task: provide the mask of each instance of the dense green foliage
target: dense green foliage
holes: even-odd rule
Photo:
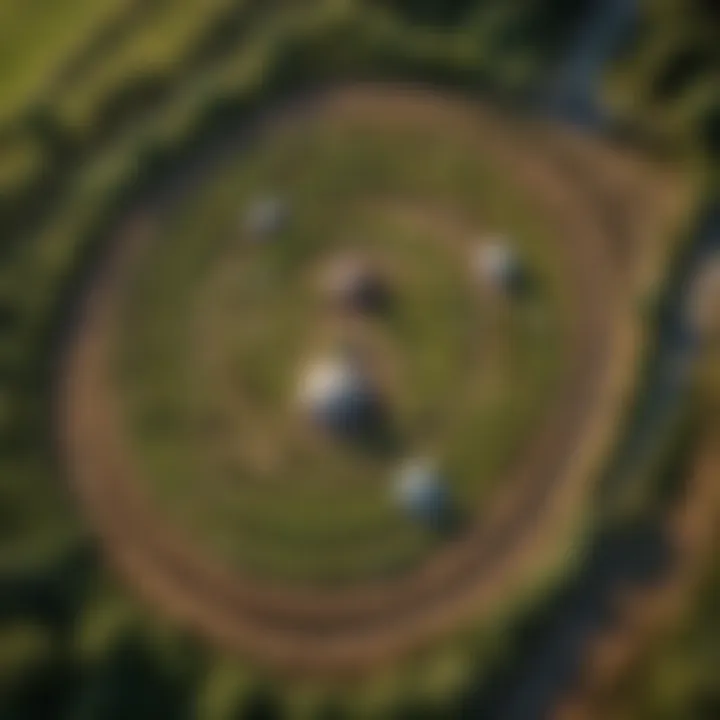
[[[718,564],[714,563],[706,579],[683,609],[681,618],[674,622],[673,627],[651,642],[644,650],[641,658],[619,684],[610,700],[614,717],[671,720],[686,717],[707,720],[717,717],[720,710],[720,697],[715,676],[720,644],[720,628],[718,624],[717,609],[720,598],[720,575]]]
[[[608,98],[624,119],[633,124],[637,132],[661,147],[682,153],[692,153],[704,160],[720,158],[720,27],[717,4],[703,0],[688,2],[673,0],[647,0],[642,2],[638,25],[609,77]]]

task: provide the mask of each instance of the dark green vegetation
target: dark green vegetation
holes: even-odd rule
[[[715,675],[720,649],[720,628],[717,611],[720,601],[720,572],[717,492],[708,513],[709,529],[700,564],[700,572],[696,574],[693,584],[676,602],[668,623],[651,637],[619,681],[597,700],[602,713],[619,719],[644,718],[663,720],[690,717],[700,720],[711,720],[720,714],[720,692]],[[677,475],[691,467],[698,471],[698,463],[692,464],[702,440],[714,450],[720,447],[720,372],[720,346],[716,340],[704,347],[699,359],[692,402],[688,404],[692,411],[693,433],[680,432],[680,458],[666,463],[665,470],[656,474],[665,476],[665,498],[669,489],[674,502],[683,494],[677,483]],[[716,487],[720,469],[717,452],[711,452],[699,469],[708,472],[711,487]]]
[[[673,619],[671,627],[650,642],[638,660],[605,701],[614,718],[643,718],[672,719],[686,717],[708,720],[717,717],[720,710],[720,695],[715,677],[720,631],[718,626],[717,609],[720,598],[720,574],[715,561],[700,586],[694,589],[694,593],[681,608],[680,617]],[[717,558],[718,541],[715,536],[713,548]]]
[[[445,136],[442,127],[375,127],[366,119],[322,117],[316,120],[285,119],[293,128],[265,133],[229,167],[201,181],[202,191],[164,224],[130,291],[123,338],[125,387],[134,445],[144,462],[139,467],[162,507],[237,563],[264,575],[310,580],[353,580],[410,567],[442,538],[404,517],[392,499],[393,476],[404,457],[432,451],[446,470],[457,511],[469,521],[482,511],[483,501],[554,395],[560,368],[561,264],[556,244],[521,191],[464,138]],[[377,447],[357,448],[315,437],[294,405],[296,389],[306,364],[349,336],[364,350],[384,386],[389,415],[385,438]],[[349,251],[363,253],[384,271],[393,300],[374,320],[344,319],[330,309],[322,287],[323,265]],[[508,234],[533,280],[532,291],[515,297],[491,289],[472,269],[473,252],[494,228]],[[289,226],[274,240],[254,244],[242,231],[242,214],[259,191],[270,188],[291,205]]]
[[[637,28],[628,40],[625,50],[610,73],[607,84],[607,96],[611,106],[616,108],[622,118],[631,125],[638,136],[660,148],[680,156],[689,154],[702,163],[717,162],[720,152],[720,23],[717,4],[707,0],[680,1],[676,0],[645,0],[641,5],[642,12]]]
[[[445,16],[446,2],[427,3],[417,16],[411,3],[395,3],[396,13],[379,2],[161,2],[67,0],[39,3],[4,0],[0,5],[2,72],[0,79],[0,502],[0,718],[184,718],[272,717],[278,714],[276,687],[238,663],[223,661],[149,619],[123,595],[88,548],[83,527],[68,500],[50,436],[48,388],[56,339],[78,280],[108,229],[129,201],[215,129],[236,122],[247,111],[297,83],[336,76],[403,76],[517,93],[545,79],[586,3],[476,2]],[[623,68],[640,62],[642,46],[656,45],[669,52],[640,79],[626,78],[630,95],[640,94],[668,73],[670,89],[653,98],[653,113],[637,113],[638,128],[666,113],[679,137],[696,142],[704,158],[718,149],[718,110],[711,91],[717,76],[716,4],[676,4],[647,1],[649,19],[657,5],[663,9],[628,48]],[[449,654],[422,678],[390,679],[345,702],[361,716],[402,708],[448,717],[448,701],[479,682],[473,669]],[[332,717],[333,700],[322,689],[302,688],[292,702],[307,717]],[[692,111],[674,113],[673,76],[697,43],[708,58],[691,59],[677,99],[686,98]],[[680,718],[705,688],[699,673],[669,717]],[[489,636],[477,663],[511,652],[510,636],[500,636],[503,646]],[[668,651],[691,673],[704,664],[680,642]],[[690,626],[711,630],[711,612],[691,614]],[[649,707],[646,717],[658,717],[657,707]],[[437,12],[447,24],[436,27]]]

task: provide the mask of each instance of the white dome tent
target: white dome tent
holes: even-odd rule
[[[243,230],[252,238],[261,241],[271,239],[281,231],[287,222],[289,215],[289,209],[285,201],[280,196],[267,196],[259,197],[252,201],[246,209],[242,219]]]
[[[326,429],[340,433],[360,431],[368,426],[375,416],[378,404],[375,389],[358,362],[349,357],[338,354],[311,364],[302,375],[298,391],[298,399],[301,406],[314,422]]]
[[[393,485],[393,495],[396,503],[400,509],[413,519],[433,525],[442,525],[449,517],[451,508],[450,495],[446,481],[436,462],[432,458],[424,457],[415,457],[404,461],[397,471]]]
[[[521,274],[522,267],[516,251],[510,241],[502,236],[493,236],[483,240],[477,244],[473,251],[472,261],[472,269],[478,280],[490,288],[507,292],[515,289]]]

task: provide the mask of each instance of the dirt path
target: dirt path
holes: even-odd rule
[[[636,340],[630,292],[620,279],[610,251],[613,239],[601,212],[583,190],[537,143],[537,129],[530,134],[519,122],[466,102],[445,100],[419,91],[366,87],[337,92],[316,102],[309,112],[338,121],[393,123],[439,123],[467,136],[479,150],[493,156],[532,196],[556,234],[559,250],[568,266],[575,304],[570,333],[570,363],[563,388],[489,507],[487,520],[441,550],[413,574],[381,583],[331,591],[297,590],[262,585],[201,554],[144,496],[124,436],[111,371],[118,308],[134,263],[151,237],[157,208],[141,211],[119,233],[111,253],[92,284],[60,373],[58,426],[73,488],[83,509],[117,569],[153,604],[222,645],[248,653],[259,661],[293,672],[347,673],[410,650],[451,629],[471,616],[490,611],[536,576],[555,555],[580,512],[596,470],[610,447],[619,415],[632,390]],[[539,132],[558,145],[563,138],[544,128]]]
[[[555,715],[560,720],[587,720],[604,717],[603,699],[621,679],[623,674],[638,660],[653,638],[680,616],[707,568],[714,559],[720,516],[720,435],[716,429],[699,441],[695,457],[689,469],[684,495],[672,511],[667,521],[667,532],[673,552],[672,566],[659,582],[647,588],[641,588],[619,599],[616,606],[618,618],[611,631],[604,632],[589,646],[586,660],[577,684],[560,704]]]

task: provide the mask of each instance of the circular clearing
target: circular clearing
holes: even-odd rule
[[[571,292],[554,233],[523,190],[464,136],[433,122],[386,127],[365,116],[319,112],[266,129],[236,161],[225,163],[177,208],[170,210],[123,292],[118,350],[128,445],[143,485],[155,504],[206,549],[219,554],[241,570],[275,581],[317,585],[351,584],[411,571],[448,537],[401,515],[392,501],[392,474],[402,456],[431,451],[442,462],[463,526],[478,522],[510,459],[518,454],[554,395],[566,357]],[[315,415],[295,406],[296,390],[310,367],[342,369],[331,357],[349,346],[379,396],[384,413],[362,436],[340,438],[322,430],[354,425],[352,399],[342,392]],[[504,295],[484,286],[471,266],[479,239],[498,227],[513,238],[534,285],[521,295]],[[351,254],[381,272],[392,300],[375,313],[347,313],[328,304],[325,275],[346,270]],[[256,245],[237,229],[237,218],[260,188],[272,188],[294,211],[272,244]]]
[[[289,669],[330,672],[354,669],[425,642],[516,589],[582,502],[623,396],[630,352],[599,214],[518,122],[471,104],[401,88],[361,87],[322,95],[298,110],[278,114],[237,162],[224,161],[179,201],[146,209],[124,228],[91,287],[60,378],[61,431],[74,488],[114,561],[146,595],[217,640]],[[308,422],[292,401],[304,363],[348,342],[362,355],[388,409],[388,421],[370,442],[339,442]],[[392,477],[402,457],[429,454],[439,458],[460,518],[451,535],[430,530],[398,512],[393,500]],[[317,277],[337,253],[360,253],[381,270],[393,297],[381,314],[334,313],[318,290]],[[499,232],[511,238],[531,283],[517,297],[478,285],[472,262],[479,238]],[[247,242],[239,217],[260,189],[284,198],[291,211],[271,244]]]

